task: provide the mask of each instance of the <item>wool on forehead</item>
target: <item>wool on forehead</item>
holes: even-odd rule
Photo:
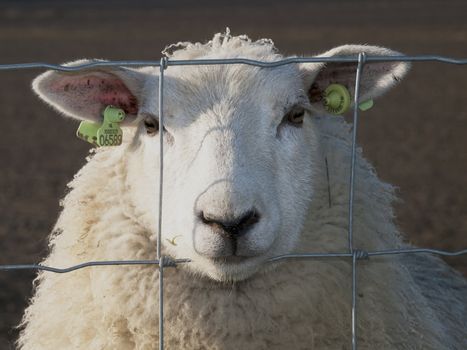
[[[261,39],[254,41],[246,35],[232,36],[228,27],[224,33],[218,33],[214,35],[213,39],[205,43],[195,42],[196,43],[186,42],[180,42],[169,45],[161,52],[170,59],[185,59],[208,58],[212,57],[219,58],[233,58],[237,57],[254,58],[268,61],[280,59],[282,56],[278,52],[271,39]]]
[[[201,95],[201,91],[207,88],[211,95],[217,88],[220,94],[224,94],[226,86],[240,96],[242,91],[247,94],[252,92],[245,88],[251,84],[257,87],[263,85],[274,86],[277,94],[284,95],[283,90],[287,88],[286,81],[294,80],[297,82],[301,81],[301,75],[295,65],[286,65],[264,70],[259,67],[244,65],[202,65],[198,66],[171,66],[167,75],[177,76],[180,84],[197,95]],[[251,39],[246,35],[232,36],[228,27],[225,32],[215,34],[212,39],[204,43],[198,42],[180,42],[168,45],[162,52],[167,58],[173,60],[212,59],[245,58],[261,61],[276,61],[285,58],[278,51],[271,39],[259,39],[255,41]]]

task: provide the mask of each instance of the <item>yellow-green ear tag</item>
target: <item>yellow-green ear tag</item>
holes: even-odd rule
[[[359,109],[363,111],[366,111],[372,108],[374,104],[373,100],[371,99],[366,101],[365,101],[359,104]]]
[[[323,101],[325,110],[333,114],[338,115],[343,114],[349,110],[351,103],[351,99],[350,94],[348,90],[344,85],[338,84],[331,84],[324,90]]]
[[[346,113],[350,108],[351,103],[351,99],[350,94],[348,90],[344,85],[338,84],[330,84],[324,92],[323,98],[325,110],[331,113],[336,115],[340,115]],[[358,104],[359,110],[366,111],[373,107],[374,103],[372,99],[371,99]]]
[[[82,121],[80,124],[78,129],[76,133],[76,136],[81,139],[92,144],[97,147],[99,146],[97,142],[97,132],[101,125],[97,123],[94,123],[86,121]]]
[[[99,146],[118,146],[122,144],[122,139],[123,133],[119,125],[125,118],[125,114],[123,110],[112,106],[107,106],[104,112],[104,120],[102,126],[98,129],[97,133],[97,137]]]
[[[121,109],[110,105],[105,108],[103,115],[103,123],[101,124],[85,121],[81,122],[77,131],[77,136],[82,139],[98,147],[101,146],[116,146],[121,145],[123,133],[119,125],[125,118],[125,112]]]

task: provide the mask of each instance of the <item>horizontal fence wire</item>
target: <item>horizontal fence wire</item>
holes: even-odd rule
[[[354,56],[341,56],[339,57],[294,57],[276,61],[268,62],[242,58],[226,59],[207,59],[185,60],[166,60],[165,65],[170,66],[216,65],[242,64],[266,68],[270,68],[297,63],[344,63],[353,62],[358,63],[358,57]],[[120,61],[94,61],[82,64],[70,66],[38,62],[28,63],[4,64],[0,64],[0,70],[39,69],[50,69],[59,71],[72,72],[98,67],[137,67],[150,66],[159,67],[162,61],[140,60],[122,60]],[[447,57],[432,55],[427,55],[407,56],[401,55],[399,56],[366,56],[366,62],[436,62],[459,65],[463,65],[467,64],[467,59],[456,59]]]
[[[301,253],[280,255],[269,259],[265,262],[270,263],[293,259],[308,259],[351,258],[352,267],[351,324],[351,346],[353,350],[357,350],[357,336],[356,332],[357,314],[356,294],[357,290],[357,260],[373,257],[389,256],[403,254],[434,254],[442,256],[456,256],[467,255],[467,249],[451,252],[442,250],[425,248],[406,248],[372,251],[365,251],[353,248],[353,214],[357,132],[358,120],[358,110],[361,75],[367,62],[436,62],[459,65],[467,65],[467,59],[457,59],[435,55],[399,56],[368,56],[363,52],[357,56],[325,57],[294,57],[271,62],[267,62],[243,58],[219,59],[170,60],[165,57],[158,61],[131,60],[113,61],[92,61],[87,63],[71,66],[46,63],[32,63],[0,64],[0,70],[45,69],[49,69],[66,72],[73,72],[101,67],[139,67],[148,66],[159,67],[159,102],[158,107],[160,122],[163,126],[163,97],[164,71],[170,66],[221,65],[241,64],[266,68],[273,68],[289,64],[306,63],[356,63],[355,93],[354,100],[351,158],[349,193],[348,240],[348,252],[324,253]],[[163,163],[163,138],[164,128],[160,127],[159,136],[160,140],[159,197],[158,230],[156,251],[157,259],[150,260],[91,261],[64,268],[60,268],[36,264],[22,264],[0,265],[0,271],[37,270],[55,273],[68,273],[84,268],[100,266],[143,265],[158,265],[159,272],[159,349],[164,350],[163,277],[164,267],[175,267],[179,264],[189,263],[191,259],[173,259],[168,256],[164,256],[161,251],[162,223]]]
[[[71,272],[85,268],[96,266],[109,266],[132,265],[159,265],[159,259],[153,260],[127,260],[105,261],[92,261],[71,266],[64,268],[60,268],[52,267],[40,264],[24,264],[0,265],[0,270],[6,271],[17,270],[41,270],[56,273],[66,273]],[[360,253],[361,258],[406,254],[433,254],[442,256],[453,257],[463,255],[467,255],[467,249],[451,252],[433,249],[415,248],[411,249],[400,249],[376,251],[363,251],[355,250]],[[298,254],[287,254],[276,256],[267,260],[266,263],[271,263],[283,260],[294,259],[311,259],[334,258],[349,258],[353,257],[354,253],[300,253]],[[171,259],[167,257],[163,265],[166,267],[175,267],[179,264],[187,263],[191,262],[191,259]]]

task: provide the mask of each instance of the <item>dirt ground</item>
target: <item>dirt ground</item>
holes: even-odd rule
[[[44,61],[58,63],[84,57],[115,59],[159,59],[161,50],[167,44],[183,40],[205,41],[229,25],[235,35],[246,33],[253,38],[272,38],[279,49],[288,54],[314,54],[344,43],[366,43],[387,46],[408,54],[437,54],[467,59],[467,1],[404,0],[380,1],[365,0],[351,1],[261,1],[255,0],[224,3],[220,0],[190,2],[186,0],[170,4],[152,5],[146,2],[112,1],[82,2],[0,1],[0,63]],[[378,101],[372,110],[362,115],[359,131],[359,142],[381,177],[399,188],[398,222],[409,241],[419,246],[455,250],[467,247],[467,97],[467,68],[437,63],[418,63],[400,86]],[[58,214],[58,202],[65,192],[65,185],[83,164],[89,146],[73,137],[77,124],[59,117],[36,98],[30,90],[30,82],[40,71],[0,71],[0,133],[0,264],[39,262],[46,254],[46,238]],[[12,349],[12,340],[17,336],[13,326],[17,325],[31,292],[33,272],[0,272],[0,349]],[[447,260],[467,276],[467,256]]]

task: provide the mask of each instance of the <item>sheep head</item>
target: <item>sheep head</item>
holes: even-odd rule
[[[314,194],[316,172],[323,164],[315,162],[319,146],[314,119],[325,115],[321,98],[323,92],[330,83],[344,84],[353,95],[356,63],[308,63],[286,65],[274,68],[262,68],[244,65],[169,66],[165,72],[164,87],[164,125],[159,125],[158,108],[158,69],[96,68],[70,73],[48,71],[34,80],[33,87],[39,96],[65,115],[80,120],[97,121],[106,105],[116,105],[126,112],[125,133],[132,135],[123,145],[126,162],[129,197],[142,225],[153,235],[157,230],[159,167],[159,131],[164,128],[164,154],[163,239],[165,252],[176,258],[190,258],[193,262],[186,267],[196,273],[221,281],[236,281],[246,279],[259,270],[270,257],[291,252],[297,244]],[[206,44],[183,43],[167,56],[171,59],[248,58],[266,61],[282,59],[269,40],[252,41],[245,36],[235,37],[219,34]],[[361,99],[365,100],[379,96],[406,74],[409,65],[399,62],[366,63],[361,82]],[[398,55],[387,49],[370,46],[345,45],[326,52],[321,56],[351,56],[365,51],[368,55]],[[83,64],[88,61],[76,61],[69,65]]]

